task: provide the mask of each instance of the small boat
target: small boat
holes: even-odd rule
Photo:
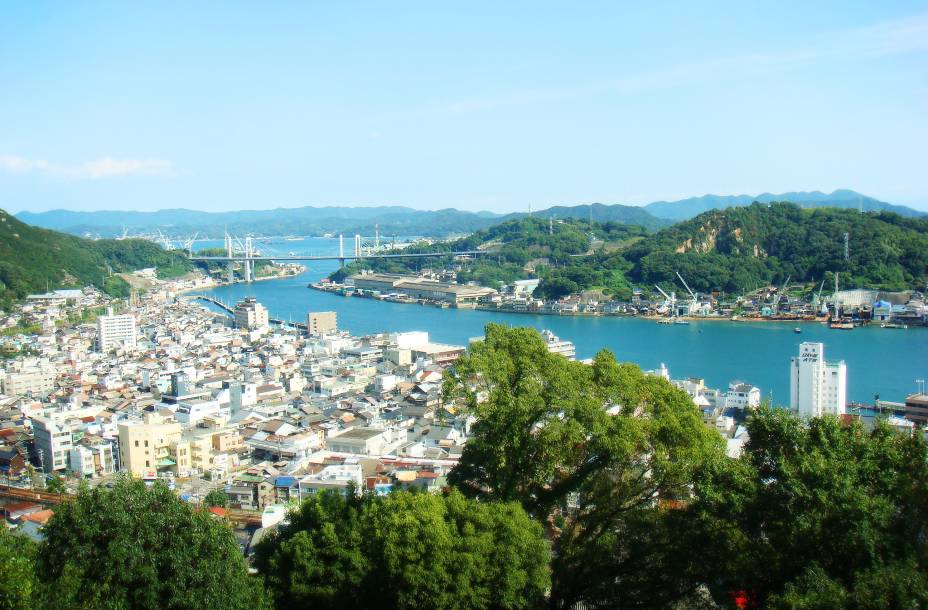
[[[828,325],[830,329],[846,330],[850,330],[854,329],[854,324],[851,322],[832,322]]]
[[[801,328],[797,327],[796,327],[792,330],[794,330],[794,333],[799,334],[803,333],[802,332]]]
[[[909,327],[905,324],[899,323],[883,323],[879,326],[882,328],[895,329],[906,329]]]
[[[690,322],[687,320],[678,318],[673,320],[673,324],[684,325],[688,325]]]

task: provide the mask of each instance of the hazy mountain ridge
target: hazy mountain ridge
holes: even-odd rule
[[[340,207],[329,206],[305,206],[293,208],[208,212],[179,208],[151,212],[113,211],[84,212],[64,210],[54,210],[38,213],[22,211],[16,217],[30,224],[73,234],[109,237],[122,235],[125,229],[129,234],[154,233],[160,230],[170,237],[187,237],[199,231],[201,237],[220,238],[226,230],[235,235],[313,235],[333,233],[373,235],[376,226],[383,235],[420,235],[440,237],[477,231],[505,221],[529,216],[527,212],[500,214],[487,211],[472,212],[448,208],[436,210],[419,210],[403,206]],[[707,195],[669,202],[661,201],[642,206],[597,203],[576,205],[559,205],[535,211],[531,215],[543,218],[569,218],[640,225],[654,231],[713,209],[747,206],[754,202],[790,201],[804,208],[831,207],[894,212],[907,217],[920,217],[928,214],[903,206],[891,204],[848,190],[837,190],[829,194],[818,191],[751,195]]]
[[[744,194],[740,195],[714,195],[710,194],[674,201],[661,201],[648,204],[643,207],[653,215],[665,219],[677,221],[686,220],[713,209],[723,209],[747,206],[753,203],[792,202],[804,208],[829,207],[848,209],[859,209],[866,212],[873,211],[889,211],[908,217],[919,217],[928,215],[927,213],[905,206],[888,203],[848,189],[839,189],[829,193],[818,191],[807,191],[789,192],[778,194],[764,193],[754,196]]]

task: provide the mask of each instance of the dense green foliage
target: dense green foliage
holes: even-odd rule
[[[841,287],[863,287],[896,290],[923,288],[928,280],[928,218],[906,218],[890,212],[860,213],[851,209],[803,209],[793,204],[773,203],[711,211],[650,235],[637,226],[570,220],[555,223],[552,235],[547,221],[537,218],[506,222],[460,240],[410,249],[417,252],[484,249],[494,253],[466,264],[445,259],[418,260],[362,261],[333,274],[335,280],[363,268],[406,273],[422,266],[459,267],[459,282],[473,281],[493,287],[521,278],[539,276],[542,280],[535,294],[549,300],[595,288],[626,301],[630,298],[633,284],[677,286],[676,271],[680,272],[694,290],[708,292],[716,289],[733,295],[773,283],[779,285],[791,276],[793,282],[833,282],[835,272],[840,274]],[[844,233],[849,234],[849,258],[844,260]],[[595,238],[613,247],[591,247]]]
[[[696,485],[698,500],[691,509],[705,531],[711,532],[706,557],[716,566],[707,580],[719,596],[725,591],[745,590],[761,605],[780,608],[924,608],[928,602],[928,453],[923,437],[898,434],[883,424],[867,434],[858,424],[842,425],[836,418],[814,419],[807,426],[783,410],[760,410],[749,422],[750,441],[741,460],[722,462]]]
[[[226,508],[228,505],[228,495],[221,489],[217,488],[209,491],[205,496],[203,500],[203,506],[208,508],[213,507],[217,507]]]
[[[476,420],[460,461],[448,480],[470,496],[487,500],[517,501],[537,519],[559,523],[560,532],[555,541],[550,607],[569,608],[580,602],[595,604],[609,599],[609,607],[653,607],[689,596],[695,588],[694,567],[684,562],[686,543],[693,538],[676,511],[655,510],[655,500],[688,501],[697,470],[724,457],[720,435],[704,426],[690,398],[661,378],[645,376],[634,365],[618,364],[610,352],[599,352],[591,367],[550,353],[536,330],[487,325],[486,338],[458,360],[445,380],[446,395],[458,397]]]
[[[45,541],[38,548],[36,563],[37,578],[49,597],[41,606],[60,608],[133,609],[238,608],[244,610],[258,610],[267,604],[258,579],[248,576],[243,557],[228,525],[215,519],[208,513],[195,511],[160,482],[148,489],[141,481],[120,477],[111,491],[101,487],[81,490],[76,500],[58,506],[53,517],[44,528]]]
[[[511,609],[539,607],[548,583],[548,550],[539,525],[531,520],[517,504],[481,503],[468,500],[458,493],[435,495],[398,491],[384,497],[369,495],[347,497],[333,492],[324,492],[307,500],[290,516],[290,523],[281,527],[279,533],[258,546],[255,565],[264,576],[278,608],[358,609],[365,608],[404,609]]]
[[[175,273],[189,270],[191,266],[182,253],[166,251],[153,242],[137,239],[93,241],[24,224],[0,209],[0,308],[8,307],[14,301],[34,292],[44,292],[46,288],[81,287],[91,284],[101,287],[114,296],[128,296],[130,286],[121,278],[111,274],[151,267],[171,269]]]
[[[694,290],[707,291],[715,289],[735,293],[771,283],[780,284],[789,276],[796,282],[820,281],[829,274],[839,272],[843,287],[867,287],[900,290],[914,287],[923,288],[928,278],[928,219],[906,218],[887,212],[861,214],[852,210],[824,209],[805,210],[791,204],[776,203],[708,212],[650,236],[631,247],[625,256],[635,266],[629,275],[635,280],[647,284],[674,282],[674,271],[679,271]],[[844,259],[844,233],[849,233],[849,259]]]
[[[731,607],[737,593],[759,608],[913,608],[928,605],[928,448],[922,436],[906,436],[879,424],[872,433],[830,417],[805,423],[786,411],[761,409],[747,420],[751,439],[740,459],[730,459],[722,451],[718,434],[704,426],[690,399],[661,379],[643,376],[636,367],[619,364],[605,351],[589,367],[549,354],[535,331],[489,325],[484,339],[458,360],[446,379],[446,392],[457,397],[476,418],[472,435],[449,481],[469,496],[489,501],[518,501],[537,519],[555,525],[550,608],[571,608],[580,602],[592,608],[701,607],[707,594],[721,607]]]
[[[35,545],[29,538],[8,532],[5,524],[0,524],[0,610],[28,610],[34,607],[32,602],[35,594],[35,580],[34,567]]]
[[[488,254],[466,262],[455,263],[450,257],[424,260],[411,259],[367,260],[356,262],[334,273],[332,277],[337,280],[363,269],[401,273],[412,272],[425,265],[435,267],[460,265],[458,281],[462,283],[471,281],[494,287],[525,277],[543,276],[554,268],[573,265],[577,258],[590,253],[594,239],[606,243],[631,241],[644,235],[645,231],[641,227],[614,222],[598,223],[572,219],[553,222],[537,217],[529,217],[505,222],[457,240],[426,245],[415,245],[402,252],[436,252],[486,250]],[[602,275],[595,273],[591,281],[602,280]]]

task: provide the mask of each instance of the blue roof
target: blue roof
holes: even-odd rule
[[[884,300],[879,300],[874,303],[874,307],[884,308],[891,307],[890,303]]]
[[[274,487],[290,487],[294,486],[296,482],[296,478],[292,476],[278,476],[275,480]]]

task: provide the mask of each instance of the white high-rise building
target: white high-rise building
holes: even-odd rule
[[[819,417],[826,414],[840,415],[845,413],[847,398],[846,388],[847,384],[847,368],[845,362],[825,362],[824,343],[805,342],[800,345],[799,356],[792,358],[790,370],[790,406],[803,418]]]
[[[98,317],[97,321],[98,339],[98,349],[104,353],[113,347],[124,347],[135,348],[137,340],[136,318],[131,314],[113,315],[112,309],[109,309],[107,315]]]

